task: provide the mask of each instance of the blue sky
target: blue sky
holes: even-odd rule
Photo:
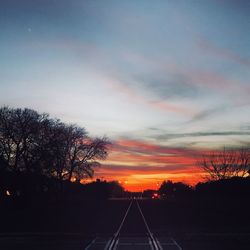
[[[130,139],[169,147],[190,148],[216,148],[224,146],[243,146],[249,144],[250,126],[249,98],[250,88],[250,15],[250,2],[238,0],[212,0],[196,1],[192,0],[144,1],[75,1],[57,0],[17,1],[1,1],[0,15],[0,105],[8,105],[12,107],[28,107],[42,112],[46,112],[65,121],[83,126],[93,135],[106,135],[113,140]]]

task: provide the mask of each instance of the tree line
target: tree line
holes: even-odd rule
[[[57,181],[61,183],[65,181],[73,181],[77,182],[86,177],[92,177],[94,172],[94,168],[100,165],[99,161],[107,159],[110,143],[106,137],[96,138],[90,137],[85,129],[76,125],[66,124],[58,119],[51,118],[48,114],[43,113],[41,114],[31,109],[12,108],[3,106],[0,110],[0,169],[1,173],[12,173],[18,176],[36,176],[49,178]]]
[[[200,182],[193,187],[181,182],[163,181],[158,191],[159,195],[164,198],[173,199],[187,197],[189,198],[192,194],[198,195],[215,197],[218,196],[230,195],[231,196],[235,194],[239,196],[247,194],[250,195],[250,152],[249,148],[229,149],[231,148],[224,148],[223,150],[211,151],[208,153],[201,155],[197,161],[197,165],[203,170],[204,174],[204,182]]]
[[[199,182],[193,187],[181,182],[163,181],[160,187],[157,191],[161,199],[170,200],[188,200],[192,199],[197,200],[202,199],[209,200],[218,199],[222,200],[225,199],[235,200],[235,198],[249,201],[250,189],[250,177],[245,178],[241,177],[233,177],[231,178],[223,179],[203,182]]]

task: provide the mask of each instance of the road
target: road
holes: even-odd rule
[[[245,217],[240,220],[234,220],[232,214],[216,209],[216,204],[212,204],[207,208],[208,204],[185,202],[175,202],[159,200],[135,200],[131,203],[131,200],[112,200],[98,201],[84,201],[80,203],[71,203],[65,207],[55,206],[47,206],[29,209],[29,210],[0,210],[1,223],[0,224],[0,250],[82,250],[89,246],[89,249],[109,249],[111,241],[113,242],[112,249],[152,249],[152,242],[149,232],[151,233],[161,249],[178,250],[177,244],[184,250],[250,250],[250,226],[249,221]],[[141,215],[137,201],[142,211]],[[132,205],[128,211],[130,203]],[[230,207],[231,206],[227,206],[227,211]],[[124,218],[127,211],[126,219]]]
[[[172,250],[182,250],[179,244],[173,238],[167,237],[162,237],[159,239],[154,236],[151,231],[138,201],[139,200],[131,200],[131,201],[122,220],[119,225],[118,229],[111,238],[96,237],[85,249],[87,250],[91,249],[120,250],[138,250],[142,249],[149,250],[161,250],[165,249]]]

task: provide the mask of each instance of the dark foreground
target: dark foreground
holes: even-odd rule
[[[127,209],[130,202],[129,200],[124,200],[92,201],[88,200],[84,201],[64,204],[65,203],[54,202],[47,205],[41,204],[33,204],[28,207],[19,207],[18,209],[16,204],[10,204],[6,207],[1,207],[0,214],[1,223],[0,226],[0,250],[7,250],[21,249],[30,250],[77,250],[83,249],[96,237],[110,238],[117,230]],[[139,203],[151,231],[159,239],[174,238],[183,250],[214,250],[235,249],[239,250],[250,249],[250,240],[249,203],[240,201],[232,201],[220,199],[212,202],[204,201],[195,202],[191,200],[183,201],[139,200]],[[139,237],[145,234],[145,228],[137,210],[133,207],[121,231],[122,237]],[[171,250],[171,245],[167,248]]]

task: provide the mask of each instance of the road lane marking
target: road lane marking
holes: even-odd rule
[[[182,250],[182,247],[173,239],[175,238],[171,238],[174,243],[178,248],[180,250]]]
[[[96,242],[97,238],[97,237],[93,239],[89,244],[90,245],[86,245],[88,246],[84,249],[87,250]]]
[[[149,228],[149,227],[144,216],[139,204],[137,200],[136,199],[137,206],[143,219],[145,225],[149,235],[149,237],[152,243],[152,249],[159,250],[163,250],[163,248],[161,246],[160,242],[156,241],[156,240]]]
[[[131,206],[133,202],[133,201],[132,199],[127,210],[120,225],[118,229],[111,240],[108,243],[105,248],[105,250],[109,250],[116,249],[118,244],[118,239],[119,241],[118,237],[120,233],[122,227],[125,221],[130,210]]]

